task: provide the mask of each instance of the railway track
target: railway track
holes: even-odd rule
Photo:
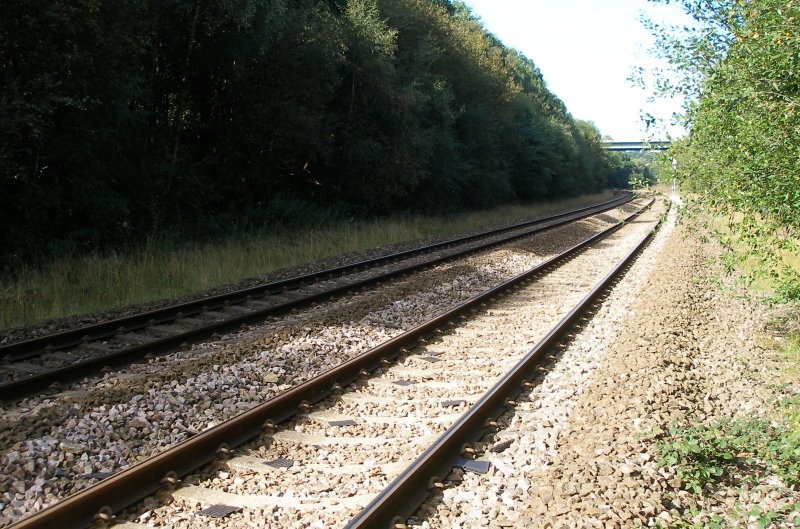
[[[634,198],[627,192],[611,201],[470,236],[462,237],[419,248],[208,298],[7,345],[0,348],[0,400],[11,400],[51,389],[58,389],[65,383],[94,374],[106,368],[127,364],[154,355],[172,352],[197,342],[293,309],[490,248],[615,208]]]
[[[485,468],[485,462],[472,460],[461,448],[493,426],[490,421],[529,378],[536,363],[563,339],[649,240],[657,221],[634,220],[638,212],[621,224],[589,238],[573,248],[326,373],[150,459],[117,474],[51,508],[15,524],[13,528],[84,527],[97,520],[110,522],[116,513],[163,487],[183,484],[169,493],[174,500],[163,505],[155,498],[130,511],[133,519],[168,527],[203,526],[202,516],[218,516],[217,526],[246,526],[249,520],[298,525],[341,526],[362,509],[349,523],[351,527],[389,527],[406,519],[427,496],[430,482],[435,489],[455,465],[475,472]],[[547,315],[537,314],[529,309],[546,300],[558,291],[560,308]],[[593,269],[591,281],[574,282],[577,270]],[[197,504],[216,507],[198,514]],[[213,464],[198,473],[190,474],[207,463]],[[231,448],[250,442],[233,452]]]

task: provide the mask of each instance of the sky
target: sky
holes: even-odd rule
[[[654,39],[638,20],[643,10],[652,20],[684,24],[690,22],[675,5],[654,4],[645,0],[465,0],[489,31],[496,35],[505,45],[516,49],[534,61],[542,73],[550,91],[561,99],[575,118],[593,122],[603,135],[608,135],[618,141],[637,141],[647,138],[664,140],[667,132],[675,138],[685,134],[683,128],[671,125],[673,112],[680,112],[681,105],[678,99],[647,101],[651,94],[627,81],[636,66],[649,68],[659,64],[648,52]],[[644,110],[665,123],[657,133],[648,133],[641,117]]]

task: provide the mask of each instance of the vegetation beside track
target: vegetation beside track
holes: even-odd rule
[[[672,143],[662,171],[664,180],[677,178],[700,205],[726,220],[717,235],[729,253],[724,257],[729,268],[738,267],[747,283],[757,282],[771,291],[777,301],[800,300],[800,126],[800,35],[797,30],[800,19],[800,3],[793,0],[677,0],[697,23],[694,29],[650,25],[657,37],[659,54],[669,60],[673,68],[672,74],[660,77],[658,86],[661,93],[684,96],[687,100],[685,122],[692,133]],[[671,0],[652,0],[667,4]]]
[[[681,516],[656,524],[663,529],[734,529],[748,527],[795,527],[800,521],[800,503],[785,491],[795,491],[800,484],[800,345],[800,306],[797,302],[796,285],[779,283],[787,277],[763,273],[764,269],[780,260],[787,266],[798,266],[797,257],[775,241],[774,223],[740,226],[746,216],[741,213],[720,214],[733,208],[711,208],[716,216],[703,214],[705,203],[689,194],[682,221],[692,227],[702,240],[718,242],[719,257],[709,261],[720,273],[713,282],[729,295],[766,301],[773,317],[765,329],[749,329],[766,356],[763,366],[770,382],[765,385],[766,404],[762,407],[740,409],[741,413],[733,417],[721,416],[708,423],[699,423],[691,414],[688,421],[672,424],[667,432],[656,432],[658,463],[676,477],[676,483],[670,483],[682,492],[668,491],[664,497],[665,503],[680,505]],[[727,497],[728,507],[723,514],[707,510],[707,499]],[[768,494],[780,505],[766,508],[759,504],[758,498]],[[755,244],[765,246],[775,244],[771,250],[752,251]]]
[[[747,489],[767,483],[778,483],[793,490],[800,486],[800,394],[796,389],[800,380],[800,331],[796,327],[797,315],[791,310],[773,322],[768,334],[762,341],[764,347],[779,353],[782,358],[781,373],[776,373],[776,383],[772,390],[774,401],[767,413],[761,416],[745,415],[733,419],[723,418],[710,424],[674,425],[657,443],[660,456],[659,464],[674,470],[681,487],[696,500],[705,495],[718,494],[723,488],[733,492],[738,499],[728,516],[715,515],[692,508],[686,509],[680,518],[658,525],[664,529],[729,529],[755,526],[760,528],[795,526],[800,520],[800,503],[786,502],[781,508],[765,509],[756,504],[743,509],[737,501],[746,496]]]
[[[246,232],[214,243],[177,245],[173,240],[156,240],[142,248],[57,260],[45,266],[26,266],[19,269],[14,279],[0,284],[0,329],[37,323],[45,319],[83,314],[162,299],[186,296],[284,268],[297,266],[349,252],[358,252],[396,243],[449,237],[514,221],[563,211],[611,199],[613,193],[605,192],[575,198],[528,205],[504,206],[478,212],[448,215],[405,215],[370,221],[356,221],[332,218],[314,225],[312,229],[284,225],[279,229]]]

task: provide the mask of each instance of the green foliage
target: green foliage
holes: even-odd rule
[[[655,527],[662,529],[739,529],[743,527],[755,527],[762,529],[769,527],[774,523],[797,522],[797,517],[800,512],[800,503],[788,504],[773,510],[766,510],[757,504],[748,510],[736,509],[730,519],[725,519],[719,515],[701,516],[695,509],[690,509],[683,513],[681,517],[667,524],[661,523],[656,523]]]
[[[680,512],[672,522],[656,524],[666,529],[687,528],[795,527],[800,521],[800,503],[783,500],[790,499],[800,480],[800,396],[795,390],[800,354],[800,336],[796,329],[796,311],[787,308],[768,325],[769,335],[782,335],[771,345],[780,351],[785,361],[780,378],[788,383],[770,383],[769,388],[775,392],[773,421],[766,418],[747,418],[721,420],[706,426],[671,427],[668,434],[658,433],[659,464],[673,469],[681,481],[681,486],[695,495],[701,495],[707,498],[718,495],[718,484],[726,485],[728,498],[732,493],[739,496],[739,501],[727,507],[723,516],[710,514],[692,507]],[[766,485],[768,490],[774,491],[776,484],[771,477],[777,477],[783,482],[782,502],[759,503],[755,501]],[[671,500],[673,492],[666,492],[666,498]]]
[[[737,273],[739,279],[746,285],[766,292],[766,300],[777,303],[786,303],[800,298],[800,243],[790,228],[777,225],[774,220],[756,213],[733,212],[717,218],[714,234],[724,250],[720,257],[720,263],[728,274]]]
[[[772,423],[766,419],[756,418],[745,420],[721,420],[709,426],[670,427],[668,436],[659,442],[659,465],[673,468],[684,489],[699,494],[705,489],[720,482],[747,481],[754,482],[766,475],[777,475],[790,487],[800,483],[800,435],[790,428]]]
[[[788,504],[780,508],[773,510],[766,510],[758,505],[754,505],[749,511],[742,513],[742,518],[750,519],[755,518],[756,528],[763,529],[772,526],[773,523],[778,523],[790,520],[797,524],[798,520],[798,514],[800,514],[800,502],[793,504]]]
[[[697,193],[704,204],[719,212],[727,213],[731,209],[743,213],[749,223],[739,231],[751,243],[748,251],[765,259],[759,273],[773,275],[780,299],[799,299],[798,268],[789,266],[763,241],[756,240],[765,236],[765,226],[771,231],[790,230],[788,239],[795,238],[800,227],[800,123],[800,35],[797,31],[800,7],[796,1],[776,0],[711,0],[700,2],[681,0],[679,4],[697,21],[697,27],[681,29],[650,25],[660,39],[660,54],[670,60],[676,75],[669,79],[662,79],[661,91],[687,95],[686,121],[692,130],[689,136],[673,143],[669,154],[680,162],[677,171],[667,167],[667,172],[681,180],[684,188]],[[767,236],[771,243],[776,237]]]
[[[774,300],[779,303],[785,303],[796,300],[800,300],[800,273],[796,270],[790,269],[783,273],[778,275],[775,293],[773,297]]]
[[[713,493],[716,485],[755,485],[768,476],[778,476],[787,488],[795,488],[800,480],[800,432],[792,426],[791,421],[775,423],[763,418],[749,419],[721,420],[707,426],[670,427],[668,435],[658,441],[660,465],[674,469],[683,489],[698,495]],[[797,519],[800,514],[800,504],[789,503],[769,511],[756,504],[748,508],[735,507],[724,518],[718,515],[705,515],[690,508],[669,524],[658,524],[665,529],[732,528],[753,524],[760,528]],[[796,399],[783,400],[780,407],[788,411],[787,418],[797,413]]]
[[[702,521],[692,521],[696,514],[695,512],[686,512],[682,517],[667,524],[668,523],[657,522],[654,526],[658,529],[719,529],[726,527],[719,515],[713,515],[708,522]]]
[[[644,172],[633,171],[629,178],[628,186],[634,189],[642,189],[647,188],[653,183],[650,179],[646,177]]]
[[[559,99],[548,90],[535,64],[493,37],[463,3],[446,0],[178,0],[167,2],[88,0],[6,0],[0,28],[0,224],[13,228],[0,231],[0,266],[6,268],[68,248],[77,253],[141,243],[166,231],[204,239],[232,223],[258,224],[272,221],[276,196],[344,214],[370,216],[401,211],[453,211],[597,191],[608,184],[626,162],[601,150],[599,134],[591,124],[575,122]]]

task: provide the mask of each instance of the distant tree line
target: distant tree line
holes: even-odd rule
[[[399,211],[455,210],[589,192],[627,183],[623,157],[604,152],[595,126],[572,118],[562,102],[547,89],[534,62],[501,44],[460,1],[441,0],[4,0],[0,31],[0,254],[6,263],[59,249],[81,251],[111,247],[168,231],[199,237],[224,233],[227,226],[260,225],[318,209],[334,209],[352,215],[377,215]]]

